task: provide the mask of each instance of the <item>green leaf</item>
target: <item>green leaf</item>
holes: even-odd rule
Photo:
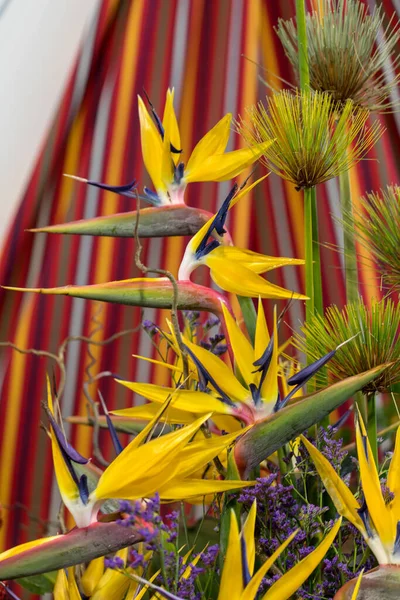
[[[107,523],[97,522],[85,528],[76,528],[64,535],[52,538],[38,546],[16,552],[14,548],[12,556],[0,556],[0,580],[7,580],[30,577],[37,574],[46,573],[82,563],[90,562],[93,558],[97,558],[142,541],[142,536],[132,527],[126,527],[115,522]]]
[[[34,594],[41,595],[52,592],[54,587],[57,574],[57,571],[52,571],[52,572],[36,575],[34,575],[17,579],[17,583],[29,591]]]
[[[240,472],[246,476],[250,471],[284,444],[293,439],[313,425],[319,422],[369,382],[382,373],[387,365],[383,365],[341,381],[291,404],[282,410],[255,424],[237,443],[235,447],[235,456]]]
[[[178,236],[192,236],[214,215],[206,211],[184,205],[153,207],[140,210],[138,230],[138,236],[144,238]],[[137,215],[137,211],[129,212],[81,220],[29,230],[33,232],[101,236],[134,238]]]

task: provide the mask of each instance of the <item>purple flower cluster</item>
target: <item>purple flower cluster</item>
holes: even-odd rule
[[[239,497],[239,502],[249,509],[255,499],[257,502],[257,520],[256,529],[257,551],[263,555],[270,556],[283,541],[297,529],[300,529],[288,548],[275,563],[276,571],[264,578],[260,591],[265,591],[284,573],[313,551],[320,542],[322,534],[331,528],[336,517],[335,510],[329,502],[323,487],[318,485],[315,468],[306,451],[300,446],[298,457],[292,454],[287,457],[286,464],[291,465],[294,460],[295,470],[288,469],[287,475],[271,474],[267,477],[258,479],[256,486],[244,490]],[[349,580],[357,576],[362,568],[369,570],[376,565],[376,561],[369,551],[360,533],[350,523],[341,527],[341,538],[337,539],[314,576],[309,579],[298,592],[299,596],[308,600],[332,598],[340,587]],[[343,447],[343,441],[334,439],[335,428],[330,427],[326,430],[319,428],[317,444],[321,452],[340,475],[347,455]],[[306,490],[312,491],[308,497]],[[386,494],[390,499],[390,490]],[[305,498],[312,498],[314,503]],[[385,492],[385,481],[382,490]]]

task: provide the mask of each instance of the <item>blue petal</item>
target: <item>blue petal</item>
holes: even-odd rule
[[[357,511],[361,519],[362,520],[367,533],[368,537],[374,537],[374,535],[372,529],[371,529],[369,513],[367,505],[365,500],[364,498],[362,506],[357,510]]]
[[[394,545],[393,550],[393,554],[399,554],[400,552],[400,521],[398,521],[396,527],[396,536]]]
[[[163,141],[164,137],[164,128],[162,122],[157,113],[145,89],[143,87],[143,91],[152,113],[158,130]]]
[[[214,230],[221,236],[226,232],[224,227],[228,212],[230,203],[232,200],[238,189],[237,183],[235,184],[221,206],[219,210],[215,216],[206,232],[195,251],[195,256],[197,260],[212,250],[207,250],[208,245],[207,243],[208,239]],[[216,248],[214,243],[214,245],[212,249]],[[219,242],[216,243],[219,245]]]
[[[144,200],[149,202],[154,205],[158,206],[162,204],[162,202],[158,195],[154,192],[145,186],[143,189],[145,195]]]
[[[100,391],[98,390],[100,400],[106,419],[108,428],[116,454],[118,455],[124,450],[120,442],[115,428],[113,424],[111,419],[103,397]]]
[[[183,162],[179,162],[177,166],[174,169],[174,182],[179,185],[184,175],[184,164]]]
[[[324,356],[312,363],[308,365],[303,369],[288,379],[287,383],[290,385],[303,385],[312,377],[316,374],[318,370],[324,366],[336,353],[337,349],[334,349]]]
[[[71,460],[76,463],[81,464],[87,464],[89,460],[76,451],[72,446],[66,439],[64,434],[54,418],[51,412],[47,406],[44,406],[49,419],[50,423],[58,443],[64,454]]]
[[[136,198],[136,194],[133,190],[135,189],[136,185],[136,180],[134,180],[130,183],[124,185],[118,186],[113,186],[91,180],[87,180],[86,184],[108,191],[124,196],[131,198]]]
[[[246,544],[243,535],[240,538],[241,552],[242,572],[243,582],[243,586],[245,589],[251,579],[251,577],[248,566]],[[231,518],[235,518],[234,516]]]
[[[88,504],[89,498],[89,493],[87,476],[83,473],[79,479],[78,486],[80,497],[84,505]]]

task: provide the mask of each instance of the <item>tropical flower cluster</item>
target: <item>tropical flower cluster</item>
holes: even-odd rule
[[[90,398],[87,416],[69,416],[69,425],[93,427],[93,447],[88,457],[77,451],[66,432],[61,384],[48,378],[44,427],[62,505],[54,533],[5,550],[0,556],[0,579],[4,595],[18,599],[19,586],[52,593],[55,600],[90,598],[124,600],[157,598],[207,600],[357,599],[369,597],[397,598],[400,579],[400,416],[396,402],[399,378],[398,226],[400,195],[396,186],[366,196],[361,202],[362,210],[353,210],[348,171],[366,155],[385,131],[369,112],[390,106],[389,97],[399,79],[387,83],[380,71],[383,57],[392,55],[399,29],[388,29],[379,51],[375,47],[377,30],[383,25],[379,9],[371,17],[358,0],[327,0],[306,16],[303,2],[297,2],[297,23],[279,21],[278,34],[299,77],[300,89],[279,91],[235,118],[236,130],[242,134],[242,148],[226,152],[233,119],[228,113],[187,152],[182,143],[174,102],[174,88],[167,90],[162,119],[145,92],[138,99],[138,121],[143,163],[153,186],[131,183],[117,186],[84,179],[79,181],[137,200],[137,211],[40,229],[52,233],[136,236],[136,265],[144,276],[99,284],[41,289],[12,288],[8,290],[74,297],[171,311],[164,322],[141,320],[155,353],[132,357],[164,369],[164,383],[138,377],[133,382],[122,366],[119,373],[104,372],[118,391],[122,386],[132,392],[132,406],[110,410],[99,389],[99,403]],[[271,171],[294,185],[304,212],[305,258],[268,256],[235,244],[227,226],[237,204],[268,176]],[[343,307],[324,305],[316,199],[319,185],[338,176],[342,214],[347,305]],[[189,236],[174,272],[155,270],[157,277],[147,277],[152,269],[140,262],[141,237]],[[371,250],[391,297],[370,299],[359,294],[356,241]],[[215,214],[185,204],[185,189],[190,183],[230,181],[237,178]],[[288,290],[269,280],[269,272],[290,267],[305,272],[305,289]],[[306,320],[290,333],[286,323],[294,304],[305,308]],[[99,445],[99,429],[105,429],[113,447],[113,460],[105,460]],[[199,285],[196,270],[204,266],[214,285]],[[256,164],[269,169],[251,181]],[[141,199],[152,206],[140,209]]]

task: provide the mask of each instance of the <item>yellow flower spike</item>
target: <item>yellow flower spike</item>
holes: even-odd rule
[[[173,104],[174,98],[174,88],[167,90],[166,101],[164,111],[163,120],[163,124],[165,131],[168,135],[170,142],[176,151],[181,149],[181,144],[179,128]],[[178,152],[171,152],[172,159],[176,165],[179,161],[180,155]]]
[[[255,162],[267,150],[271,143],[269,140],[249,147],[231,152],[225,153],[229,137],[232,114],[227,114],[201,139],[194,149],[186,166],[180,160],[181,149],[180,133],[173,105],[174,91],[169,89],[167,93],[162,124],[151,106],[153,115],[146,109],[143,99],[138,98],[143,161],[156,189],[156,194],[147,188],[143,189],[150,201],[157,204],[179,204],[184,203],[184,192],[188,183],[198,181],[223,181],[233,178]],[[156,124],[151,120],[154,115]]]
[[[162,181],[167,189],[171,184],[174,178],[174,170],[175,168],[173,160],[173,155],[171,152],[171,145],[169,136],[169,132],[165,129],[163,144],[162,158],[161,165],[161,177]]]
[[[387,485],[394,496],[393,500],[389,503],[388,507],[392,512],[394,521],[396,522],[400,520],[400,428],[398,428],[396,434],[396,438],[394,451],[389,468],[387,480]]]
[[[295,530],[275,551],[258,570],[249,582],[244,590],[240,600],[254,600],[264,577],[280,555],[286,548],[298,533],[298,530]]]
[[[130,444],[122,451],[106,469],[100,478],[97,486],[91,496],[99,501],[111,498],[123,498],[127,500],[139,498],[152,495],[175,476],[179,468],[179,461],[176,460],[180,452],[197,430],[211,416],[209,412],[188,426],[153,440],[137,448],[132,448]]]
[[[163,181],[161,173],[161,168],[163,160],[163,142],[159,133],[141,97],[138,95],[138,105],[140,126],[141,138],[141,144],[143,160],[147,171],[160,197],[167,203],[168,199],[166,194],[167,190],[166,186]]]
[[[135,354],[132,354],[132,357],[140,359],[150,363],[153,364],[164,367],[174,372],[182,372],[181,368],[175,364],[171,364],[167,362]]]
[[[356,428],[356,441],[362,487],[369,514],[372,520],[380,539],[384,546],[393,544],[395,537],[396,527],[392,520],[393,514],[387,506],[383,497],[378,472],[373,457],[372,451],[368,440],[362,418],[359,413]]]
[[[256,518],[257,514],[257,504],[255,499],[243,525],[241,533],[241,537],[243,537],[246,549],[246,555],[250,576],[252,576],[254,571],[255,557],[255,540],[254,535]]]
[[[183,479],[190,475],[209,462],[235,442],[239,435],[243,435],[250,427],[250,426],[223,436],[218,435],[210,439],[205,438],[201,440],[192,442],[183,449],[180,455],[180,459],[179,478]]]
[[[304,260],[284,257],[273,257],[265,255],[246,249],[238,248],[234,246],[222,246],[218,249],[218,253],[221,258],[238,263],[246,267],[255,273],[260,274],[285,266],[302,265],[304,264]]]
[[[308,300],[307,296],[287,290],[266,280],[249,268],[240,263],[233,263],[227,262],[224,258],[224,250],[219,247],[207,255],[202,260],[202,264],[206,264],[210,270],[211,277],[216,284],[222,289],[228,292],[247,297],[255,297],[259,296],[263,298],[276,299],[295,299]]]
[[[155,416],[160,413],[160,405],[157,403],[151,403],[142,405],[129,408],[110,411],[110,414],[132,418],[134,420],[153,420]],[[165,422],[171,424],[187,424],[193,421],[198,415],[188,412],[179,410],[174,408],[169,405],[167,409],[163,413],[159,419],[160,422]]]
[[[118,571],[117,569],[107,568],[105,571],[98,584],[91,596],[91,600],[122,600],[125,596],[130,584],[130,580],[127,574]],[[124,565],[126,565],[129,549],[125,548],[116,553],[116,556],[120,558],[124,561]]]
[[[90,597],[96,588],[100,581],[104,573],[104,557],[99,557],[99,558],[92,560],[88,565],[81,577],[80,583],[83,592],[85,596]]]
[[[322,480],[324,485],[328,492],[339,514],[348,519],[365,537],[367,534],[366,529],[358,512],[359,508],[359,504],[350,490],[341,479],[327,459],[318,451],[316,447],[307,440],[304,436],[300,436],[303,443],[306,447]]]
[[[242,376],[248,386],[256,381],[257,376],[253,365],[254,359],[254,350],[250,342],[237,324],[235,320],[222,302],[221,306],[223,313],[226,327],[229,337],[229,339],[236,362]]]
[[[229,139],[230,131],[230,127],[232,119],[232,114],[228,113],[199,141],[193,150],[186,166],[186,172],[190,174],[190,172],[200,166],[209,156],[223,153],[225,150]]]
[[[220,581],[220,588],[218,600],[240,600],[243,590],[242,561],[242,556],[240,539],[238,525],[235,512],[231,509],[230,518],[230,528],[226,555]]]
[[[159,489],[160,496],[163,502],[169,502],[173,500],[177,501],[184,500],[196,504],[204,504],[204,497],[210,495],[232,491],[255,485],[257,481],[215,480],[189,478],[182,480],[174,480]]]
[[[264,352],[270,340],[270,337],[264,310],[261,298],[259,296],[258,301],[258,306],[257,315],[255,336],[254,353],[254,361],[261,357]]]
[[[357,579],[357,581],[352,594],[351,599],[352,600],[357,600],[359,590],[361,585],[362,579],[364,572],[364,568],[360,573]]]
[[[261,398],[264,404],[270,404],[274,406],[277,400],[279,391],[278,384],[278,338],[277,315],[277,310],[275,305],[274,310],[273,349],[271,359],[268,370],[260,389],[261,394]]]
[[[340,518],[316,549],[298,563],[278,580],[273,585],[262,598],[264,600],[287,600],[292,596],[321,562],[326,553],[333,542],[340,528],[342,519]]]
[[[74,572],[73,568],[68,568],[68,578],[64,569],[59,570],[57,574],[55,585],[53,592],[54,600],[81,600],[81,596],[74,576]]]
[[[58,431],[57,423],[55,422],[50,380],[47,376],[47,402],[49,419],[51,419],[50,432],[54,468],[59,489],[63,502],[73,516],[78,527],[84,527],[96,520],[96,515],[86,497],[88,493],[87,489],[80,490],[79,485],[83,480],[72,476],[73,467],[70,469],[67,462],[71,465],[71,461],[64,450],[60,446],[63,436],[63,432]],[[81,457],[80,462],[83,464],[89,462]],[[70,447],[64,438],[64,448]],[[79,458],[78,453],[74,453]]]
[[[203,348],[184,339],[184,343],[189,349],[198,359],[203,366],[217,383],[220,388],[232,401],[247,402],[249,397],[249,391],[241,384],[232,371],[220,358],[211,352]],[[238,356],[237,351],[232,341],[233,339],[230,333],[229,334],[235,356]],[[242,333],[244,339],[249,345],[252,352],[251,346]],[[226,325],[229,332],[228,320],[226,320]],[[230,319],[234,322],[228,311]],[[253,381],[254,377],[250,380]]]
[[[163,387],[155,384],[139,383],[117,380],[121,384],[135,392],[154,402],[163,403],[170,397],[172,397],[171,403],[171,407],[193,413],[201,414],[205,411],[220,414],[231,414],[232,412],[230,407],[212,396],[203,392],[174,388]]]
[[[193,166],[185,172],[185,181],[188,183],[192,182],[211,181],[225,181],[234,178],[260,158],[275,141],[269,141],[253,145],[249,147],[222,154],[217,154],[210,156]]]

